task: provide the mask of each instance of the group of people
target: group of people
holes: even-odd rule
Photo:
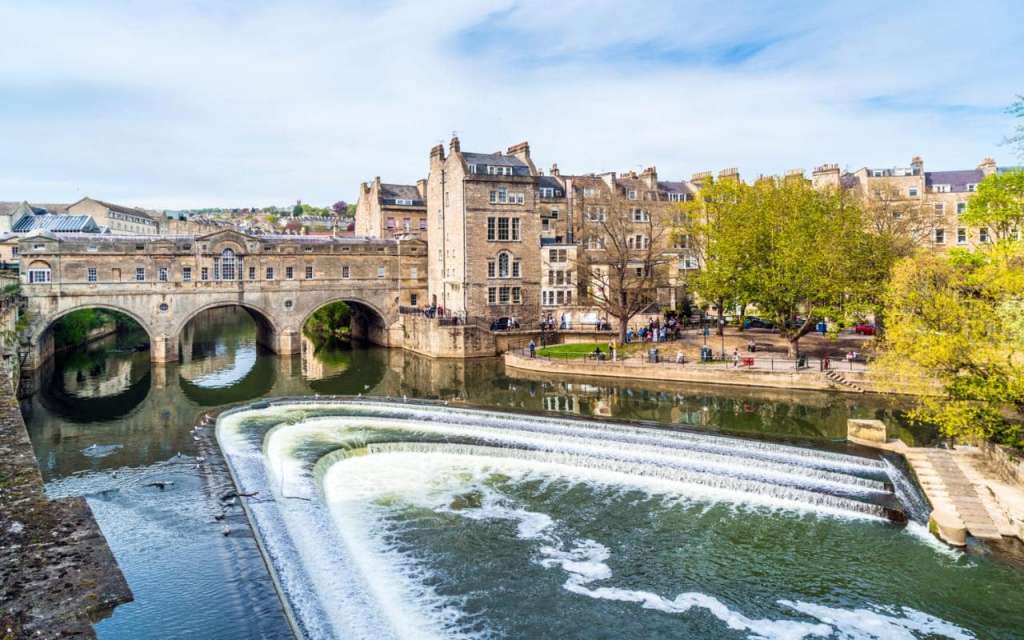
[[[657,319],[652,319],[646,324],[634,330],[631,326],[626,333],[626,343],[630,343],[635,341],[644,342],[663,342],[678,339],[681,334],[682,328],[675,316],[667,319],[664,323]]]

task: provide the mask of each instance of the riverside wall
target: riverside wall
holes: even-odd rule
[[[0,371],[0,639],[30,638],[95,638],[93,623],[107,616],[117,605],[131,601],[133,596],[84,498],[76,497],[51,500],[47,498],[35,455],[7,371]]]

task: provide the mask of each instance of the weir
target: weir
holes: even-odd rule
[[[405,637],[404,626],[422,624],[380,602],[382,583],[398,579],[380,577],[358,549],[369,543],[351,521],[356,512],[333,515],[336,475],[374,458],[408,466],[418,459],[445,465],[493,468],[503,473],[556,477],[699,502],[734,504],[751,508],[871,522],[907,522],[904,507],[892,490],[910,483],[899,468],[881,460],[777,444],[667,429],[663,430],[589,421],[460,409],[422,403],[397,403],[354,398],[264,402],[220,414],[216,434],[241,494],[256,493],[261,499],[248,502],[247,511],[298,627],[308,637]]]

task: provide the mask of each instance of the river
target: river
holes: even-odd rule
[[[40,392],[23,401],[23,411],[50,496],[85,495],[136,597],[95,626],[100,638],[285,638],[291,636],[264,562],[239,510],[225,509],[222,497],[231,488],[221,461],[211,471],[201,439],[190,431],[207,409],[269,396],[302,396],[334,394],[440,399],[455,405],[642,421],[841,451],[847,417],[879,417],[899,427],[901,437],[910,442],[929,442],[935,434],[905,424],[900,404],[869,396],[731,389],[651,383],[622,384],[590,379],[554,379],[505,371],[500,360],[438,361],[400,351],[368,347],[307,348],[302,356],[278,357],[256,346],[256,326],[243,310],[219,308],[197,319],[192,360],[186,364],[152,365],[142,336],[127,331],[57,357],[41,374]],[[970,560],[977,574],[995,584],[1024,591],[1020,572],[976,553]],[[685,531],[710,546],[697,523],[722,514],[700,510],[684,512],[692,518]],[[1011,613],[997,609],[993,614],[1000,628],[1008,628]],[[446,539],[425,537],[424,548],[436,543],[441,554]],[[812,535],[826,535],[828,528],[801,528]],[[521,499],[540,509],[540,496]],[[715,563],[728,562],[718,550],[711,558]],[[512,636],[538,627],[525,623]],[[886,562],[873,552],[864,562]],[[721,579],[729,574],[702,568]],[[669,630],[661,620],[650,629]],[[654,528],[651,536],[665,536],[664,530]],[[551,629],[572,629],[562,621]],[[525,485],[504,489],[522,493]],[[425,534],[407,530],[410,539]],[[633,630],[643,638],[643,624]]]

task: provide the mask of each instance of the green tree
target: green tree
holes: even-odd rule
[[[986,177],[978,184],[976,192],[969,200],[967,210],[962,217],[964,224],[988,228],[993,234],[996,240],[1006,240],[1018,235],[1021,228],[1024,224],[1024,170],[1016,170],[1003,173],[994,173]]]
[[[892,262],[890,250],[882,238],[868,231],[861,209],[848,193],[837,190],[817,191],[803,180],[763,179],[751,187],[743,200],[740,216],[746,228],[743,237],[753,258],[742,265],[747,272],[742,281],[751,302],[756,304],[760,313],[773,320],[788,343],[790,358],[799,355],[799,339],[811,331],[820,319],[844,321],[868,312],[875,307]],[[795,327],[791,321],[801,314],[804,321]]]
[[[307,321],[303,328],[304,334],[313,341],[317,348],[334,340],[345,338],[350,334],[351,316],[351,308],[344,302],[339,301],[325,306],[314,312]]]
[[[724,316],[726,308],[734,306],[745,308],[750,301],[750,289],[748,280],[752,273],[752,266],[758,259],[757,252],[760,247],[756,240],[756,226],[749,217],[748,203],[751,187],[737,180],[713,181],[709,179],[693,201],[681,205],[680,223],[674,231],[678,245],[680,239],[696,253],[700,270],[693,283],[694,290],[704,301],[712,303],[717,309],[719,334],[724,330]]]
[[[912,417],[938,425],[947,436],[968,440],[987,439],[1020,448],[1024,446],[1024,244],[1005,240],[972,252],[953,249],[948,255],[924,252],[898,262],[884,298],[889,321],[881,367],[888,375],[924,392]]]
[[[302,215],[303,211],[303,205],[300,200],[295,203],[292,209],[292,216],[295,217]]]

